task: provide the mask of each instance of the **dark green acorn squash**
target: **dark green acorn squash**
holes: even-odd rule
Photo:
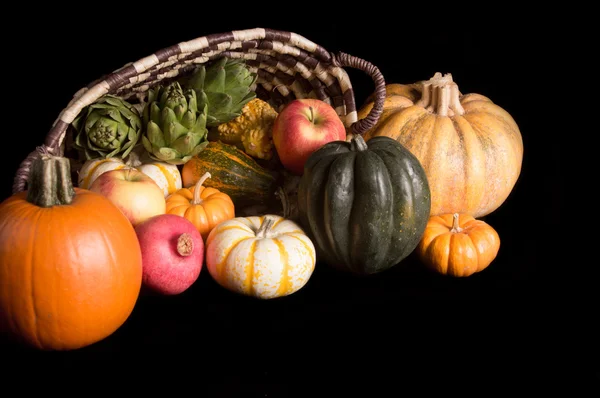
[[[429,184],[424,170],[418,159],[401,144],[392,138],[382,136],[371,138],[367,144],[361,136],[354,136],[350,142],[337,141],[326,144],[312,154],[307,161],[298,190],[298,207],[300,222],[315,244],[319,260],[333,267],[362,275],[377,273],[388,269],[404,260],[416,247],[423,234],[430,215],[431,201]]]

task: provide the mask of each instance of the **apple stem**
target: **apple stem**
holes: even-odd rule
[[[268,215],[266,215],[263,220],[257,232],[256,233],[256,237],[259,238],[265,238],[275,222],[275,217]]]
[[[459,215],[458,213],[454,213],[453,216],[453,222],[451,232],[454,233],[458,233],[462,232],[463,229],[459,226]]]
[[[313,107],[311,106],[309,106],[310,113],[310,117],[309,119],[311,123],[314,122],[314,114]]]
[[[182,256],[186,257],[192,254],[194,246],[193,241],[191,237],[188,233],[183,233],[178,237],[177,244],[177,252]]]
[[[199,180],[196,184],[194,188],[194,195],[193,199],[191,203],[193,205],[197,205],[201,204],[203,200],[201,198],[202,185],[205,181],[207,179],[211,177],[211,174],[207,171]]]

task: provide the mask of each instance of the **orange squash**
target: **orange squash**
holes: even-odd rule
[[[431,217],[426,227],[424,234],[417,247],[416,252],[421,261],[431,269],[441,274],[459,277],[466,277],[483,270],[488,267],[496,257],[500,246],[500,239],[497,231],[484,221],[475,219],[470,215],[454,213]]]
[[[444,75],[437,73],[432,79],[411,85],[389,84],[386,88],[386,96],[382,114],[376,125],[362,135],[366,141],[375,136],[388,136],[397,140],[418,158],[426,172],[431,190],[431,215],[459,213],[469,214],[478,219],[496,210],[507,198],[514,187],[521,171],[524,150],[522,136],[516,123],[510,114],[485,96],[475,93],[461,94],[450,74]],[[371,97],[357,114],[359,119],[365,118],[374,105],[374,101]]]
[[[118,208],[102,195],[74,187],[71,181],[69,160],[43,152],[32,164],[28,190],[14,194],[0,203],[0,330],[28,345],[44,350],[66,350],[80,348],[102,340],[117,330],[131,314],[139,294],[142,281],[142,260],[140,247],[133,226]]]
[[[196,227],[205,241],[212,229],[221,222],[234,218],[235,214],[235,208],[232,199],[226,194],[212,187],[204,187],[203,183],[212,176],[207,171],[197,182],[196,184],[188,188],[182,188],[166,198],[166,213],[171,214],[178,215],[187,219]]]

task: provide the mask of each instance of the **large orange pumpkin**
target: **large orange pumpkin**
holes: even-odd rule
[[[376,125],[362,135],[366,141],[373,137],[382,135],[392,137],[401,143],[417,157],[426,171],[431,191],[431,216],[456,213],[469,214],[476,218],[482,217],[496,210],[508,197],[520,175],[524,150],[521,133],[515,121],[509,113],[483,95],[473,93],[462,95],[450,74],[444,75],[437,73],[432,79],[410,85],[388,84],[382,114]],[[375,103],[370,97],[358,114],[359,119],[365,118]]]
[[[139,294],[142,281],[142,259],[138,240],[132,225],[116,206],[99,194],[73,187],[70,177],[69,161],[65,158],[52,156],[45,152],[32,165],[28,190],[14,194],[0,204],[0,330],[22,342],[40,349],[63,350],[80,348],[102,340],[117,330],[131,314]]]

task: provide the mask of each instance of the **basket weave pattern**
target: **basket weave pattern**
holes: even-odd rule
[[[362,134],[376,123],[382,113],[385,96],[385,81],[378,68],[366,61],[344,53],[330,53],[319,45],[295,33],[260,28],[207,35],[162,49],[149,56],[128,64],[79,90],[51,127],[41,148],[55,154],[64,155],[65,137],[72,122],[85,107],[93,103],[105,94],[112,94],[127,100],[134,99],[143,100],[148,90],[157,84],[167,82],[191,72],[196,66],[221,57],[243,58],[258,76],[254,89],[259,97],[270,101],[280,108],[294,98],[317,98],[333,106],[350,133]],[[357,112],[353,88],[344,67],[356,68],[371,76],[375,84],[375,105],[367,117],[357,121]],[[34,150],[21,162],[13,183],[13,193],[25,190],[31,163],[39,154],[39,150]]]

